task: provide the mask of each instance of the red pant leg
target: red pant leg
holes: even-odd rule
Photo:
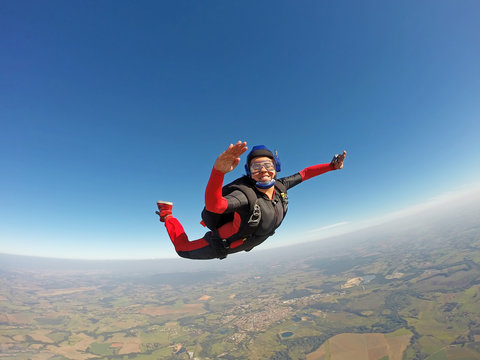
[[[187,236],[182,226],[178,220],[174,216],[170,216],[166,218],[165,224],[167,231],[174,246],[177,252],[185,252],[199,249],[210,245],[206,240],[202,238],[194,241],[189,241]]]

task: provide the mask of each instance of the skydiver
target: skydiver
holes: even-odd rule
[[[240,161],[240,156],[247,151],[246,142],[239,141],[231,145],[219,155],[214,164],[205,192],[205,207],[202,213],[202,224],[210,229],[201,239],[189,241],[181,224],[172,214],[173,202],[157,201],[158,215],[165,226],[177,253],[181,257],[193,259],[223,259],[229,254],[241,251],[249,251],[263,242],[274,233],[283,220],[288,208],[288,201],[287,190],[304,181],[332,170],[342,169],[346,151],[339,155],[335,155],[330,163],[321,164],[308,167],[293,175],[277,179],[277,174],[281,169],[279,157],[263,145],[254,146],[247,157],[245,168],[247,174],[222,188],[225,174],[236,168]]]

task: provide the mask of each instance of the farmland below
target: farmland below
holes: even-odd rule
[[[367,231],[345,240],[344,245],[328,249],[322,244],[299,246],[294,249],[270,250],[261,259],[252,253],[214,263],[204,262],[200,270],[178,269],[173,272],[139,269],[134,262],[115,263],[122,271],[92,266],[86,270],[73,263],[60,264],[54,260],[0,256],[0,360],[25,359],[200,359],[419,360],[480,359],[480,226],[477,213],[447,222],[438,220],[434,225],[400,231]],[[151,264],[166,265],[168,261],[159,260]],[[177,264],[189,264],[184,259]]]

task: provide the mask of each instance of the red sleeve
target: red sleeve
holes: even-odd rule
[[[336,170],[335,169],[332,163],[328,163],[324,164],[321,164],[308,167],[304,169],[299,172],[302,178],[302,181],[304,181],[332,170]]]
[[[224,212],[227,208],[228,204],[227,200],[222,196],[222,189],[224,177],[224,173],[221,172],[213,168],[206,188],[205,195],[205,206],[207,210],[216,213],[220,214]]]

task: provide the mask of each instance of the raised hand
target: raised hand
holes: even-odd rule
[[[240,157],[247,149],[246,142],[239,141],[235,144],[230,144],[228,148],[223,152],[219,155],[215,162],[214,167],[217,170],[225,174],[231,171],[238,165],[240,161]]]

